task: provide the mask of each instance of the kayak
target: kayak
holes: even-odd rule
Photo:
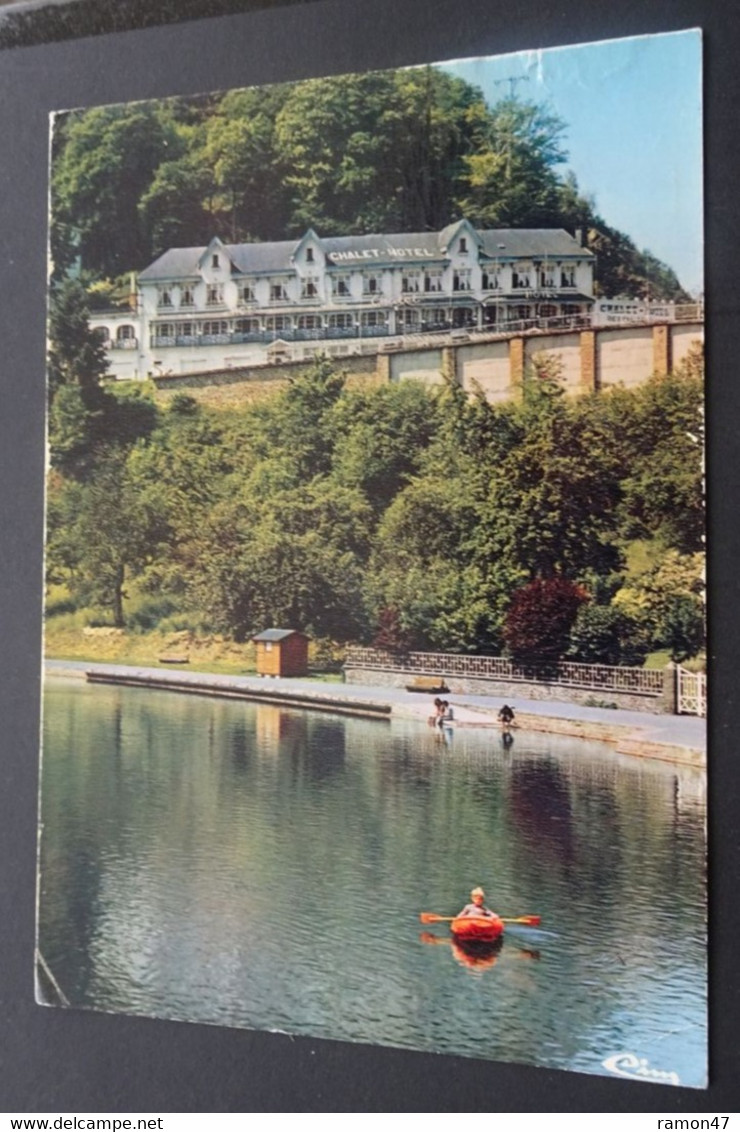
[[[498,916],[494,915],[489,917],[459,916],[452,921],[450,928],[453,935],[458,941],[471,942],[494,942],[502,935],[504,928],[504,923]]]

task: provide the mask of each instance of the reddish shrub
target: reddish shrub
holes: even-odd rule
[[[564,654],[568,646],[570,631],[579,609],[588,600],[588,595],[583,588],[564,578],[555,577],[550,579],[538,579],[521,588],[514,593],[504,626],[504,637],[508,651],[514,660],[531,663],[539,661],[545,663],[555,661]]]

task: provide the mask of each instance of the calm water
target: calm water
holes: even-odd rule
[[[701,778],[665,765],[620,758],[605,746],[520,733],[506,750],[499,736],[460,728],[447,743],[421,723],[365,720],[146,690],[105,688],[54,678],[46,691],[39,947],[69,1001],[77,1006],[455,1053],[600,1073],[604,1059],[627,1052],[691,1086],[705,1081],[704,805]],[[498,954],[472,958],[452,948],[444,925],[422,928],[420,910],[454,914],[477,883],[502,915],[541,913],[542,929],[512,929]]]

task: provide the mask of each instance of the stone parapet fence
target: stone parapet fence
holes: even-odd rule
[[[419,675],[440,677],[452,693],[493,695],[506,699],[521,697],[534,700],[559,701],[656,713],[675,712],[675,678],[672,667],[666,670],[583,664],[563,661],[549,665],[518,665],[505,658],[438,653],[411,652],[403,654],[368,648],[352,647],[347,650],[344,668],[346,682],[379,686],[405,687]]]

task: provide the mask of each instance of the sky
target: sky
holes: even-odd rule
[[[544,103],[568,125],[563,140],[569,157],[557,171],[573,170],[581,192],[595,198],[596,210],[609,225],[629,235],[641,250],[648,250],[675,270],[683,287],[692,294],[703,292],[703,203],[701,68],[701,32],[695,30],[444,63],[441,68],[479,86],[490,104],[513,92],[520,100]],[[510,85],[509,79],[522,79]]]

